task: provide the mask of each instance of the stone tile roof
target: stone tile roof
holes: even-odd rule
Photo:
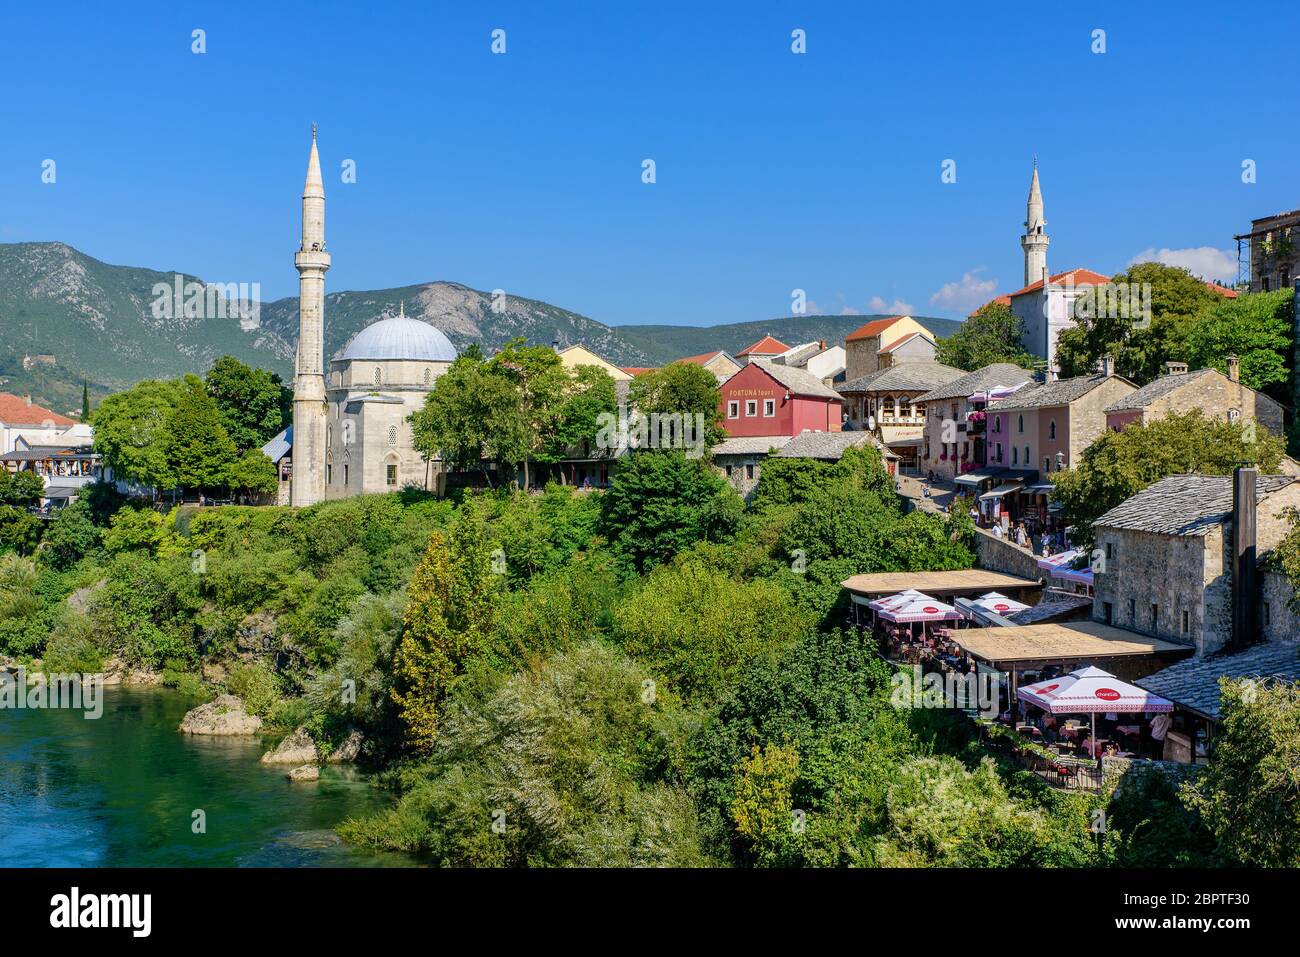
[[[946,399],[967,397],[975,393],[994,388],[1020,385],[1032,380],[1033,374],[1029,371],[1010,363],[996,363],[982,367],[959,378],[943,385],[917,398],[916,402],[928,402]]]
[[[882,391],[922,391],[927,392],[967,375],[961,370],[934,361],[902,362],[837,386],[839,393]]]
[[[794,394],[805,396],[839,399],[841,395],[825,385],[819,378],[803,369],[782,365],[767,359],[756,358],[751,360],[751,364],[757,366]]]
[[[1170,394],[1183,386],[1199,380],[1216,370],[1209,368],[1189,372],[1162,376],[1111,404],[1104,411],[1108,413],[1144,409],[1159,399]]]
[[[773,436],[747,437],[731,437],[714,446],[711,451],[715,455],[766,454],[772,449],[780,449],[791,441],[791,437],[783,434]]]
[[[1094,525],[1100,527],[1126,529],[1180,536],[1203,536],[1213,527],[1231,518],[1233,496],[1231,476],[1173,475],[1159,481],[1095,519]],[[1293,477],[1282,475],[1262,475],[1256,479],[1256,495],[1259,500],[1297,480]]]
[[[823,351],[820,340],[794,346],[786,352],[774,357],[774,362],[792,367],[803,367],[809,359]]]
[[[840,432],[824,432],[804,431],[790,440],[776,455],[777,457],[794,458],[808,458],[826,460],[839,460],[847,449],[867,445],[872,445],[880,449],[883,456],[891,456],[870,433],[860,431]]]
[[[1065,619],[1085,608],[1090,608],[1093,602],[1090,597],[1078,595],[1056,594],[1023,611],[1005,616],[1017,625],[1025,625],[1049,622],[1059,619]]]
[[[1300,682],[1300,645],[1287,642],[1273,642],[1254,646],[1237,653],[1192,658],[1175,664],[1134,682],[1138,686],[1169,699],[1179,705],[1216,720],[1221,717],[1219,678],[1224,677],[1232,678],[1274,679],[1293,683]]]
[[[1009,411],[1067,405],[1085,395],[1104,382],[1108,377],[1101,373],[1042,383],[1023,389],[1009,397],[990,403],[988,407],[989,411]]]

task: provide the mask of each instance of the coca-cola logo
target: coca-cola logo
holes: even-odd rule
[[[923,612],[930,614],[934,614],[938,613],[939,609],[935,607],[931,606],[927,606],[923,608]]]
[[[999,603],[994,606],[995,610],[1000,612],[1009,610],[1010,606],[1004,603]]]
[[[1044,687],[1039,690],[1040,694],[1048,695],[1053,693],[1059,687],[1059,683],[1054,683],[1045,687]]]
[[[1099,688],[1093,693],[1097,698],[1108,701],[1115,701],[1121,698],[1120,692],[1110,688]]]

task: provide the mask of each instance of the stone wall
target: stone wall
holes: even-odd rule
[[[1071,467],[1079,462],[1084,451],[1107,430],[1106,407],[1124,396],[1136,391],[1136,387],[1122,378],[1112,376],[1069,405],[1069,448],[1066,466]]]
[[[1300,641],[1300,614],[1292,605],[1295,595],[1292,587],[1284,574],[1276,570],[1268,569],[1260,575],[1263,608],[1261,617],[1265,641]]]
[[[1043,574],[1036,564],[1037,559],[1031,552],[1004,539],[996,537],[983,529],[976,529],[976,548],[979,567],[1032,580],[1043,580]]]
[[[1126,529],[1096,528],[1096,547],[1104,558],[1104,569],[1095,573],[1093,620],[1106,621],[1106,605],[1110,606],[1111,624],[1178,643],[1195,645],[1199,652],[1204,652],[1203,638],[1207,602],[1213,604],[1213,594],[1207,594],[1207,586],[1222,577],[1221,538],[1165,535]],[[1182,613],[1187,612],[1187,630],[1183,630]],[[1222,623],[1212,615],[1217,626]]]
[[[1172,413],[1185,413],[1199,408],[1211,422],[1227,420],[1229,410],[1236,410],[1243,419],[1254,419],[1275,435],[1283,435],[1283,407],[1272,399],[1231,380],[1216,370],[1191,380],[1192,381],[1155,401],[1143,413],[1143,422],[1148,423],[1163,418]]]

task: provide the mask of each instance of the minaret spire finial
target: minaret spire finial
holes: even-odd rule
[[[404,318],[404,299],[399,306],[399,317]]]
[[[313,141],[315,141],[317,137],[317,125],[314,121],[312,124],[312,133]]]

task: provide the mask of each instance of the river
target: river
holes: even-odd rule
[[[4,866],[108,867],[115,866],[410,866],[416,862],[402,855],[369,852],[342,844],[332,829],[345,818],[384,809],[390,799],[352,768],[326,766],[318,782],[288,782],[287,767],[261,765],[258,760],[269,744],[258,738],[221,738],[185,735],[175,730],[186,711],[197,703],[170,689],[117,687],[105,689],[103,716],[92,721],[71,710],[0,710],[0,844]],[[194,833],[195,810],[204,812],[206,833]]]

